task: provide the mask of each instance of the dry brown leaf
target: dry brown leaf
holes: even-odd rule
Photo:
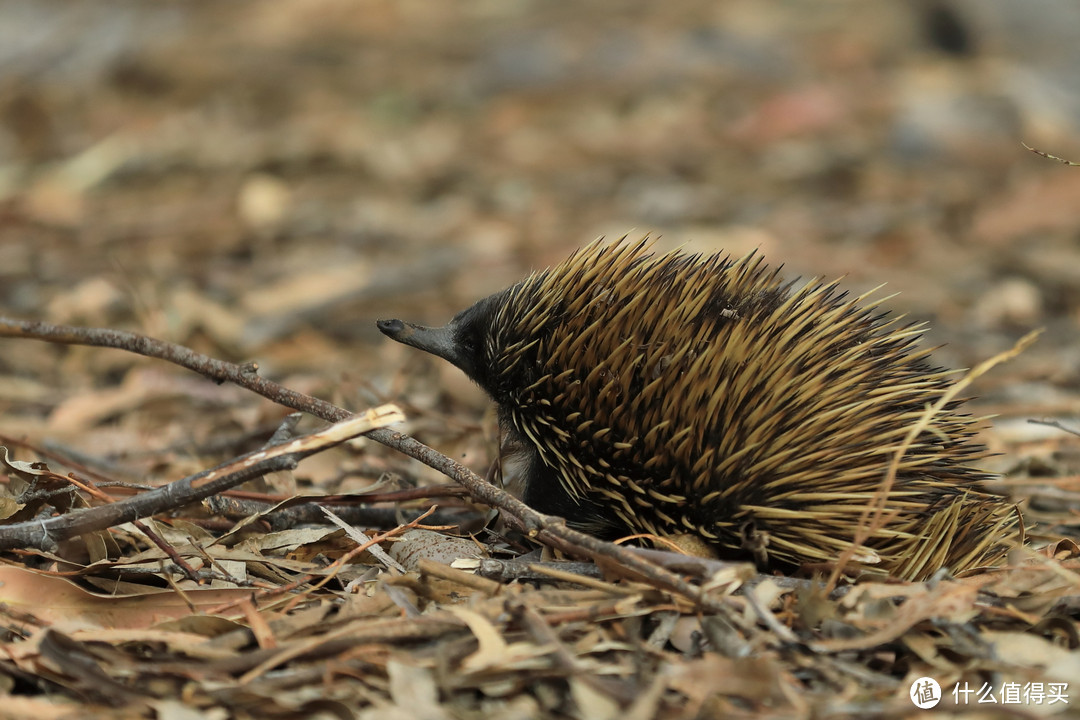
[[[462,662],[462,669],[468,672],[478,672],[488,669],[502,666],[508,663],[509,649],[508,645],[491,622],[481,614],[460,606],[451,606],[447,609],[466,623],[479,643],[479,648]]]
[[[251,591],[244,589],[194,589],[186,591],[182,596],[171,590],[152,590],[139,595],[109,596],[89,593],[66,579],[12,566],[0,566],[0,602],[14,609],[35,617],[43,623],[64,628],[68,631],[80,628],[100,628],[129,629],[148,628],[164,621],[188,616],[198,612],[200,608],[209,608],[249,596]]]
[[[119,386],[93,391],[71,396],[55,408],[48,419],[51,432],[63,435],[92,427],[109,417],[132,411],[151,401],[183,398],[190,381],[165,372],[160,367],[135,367],[128,372]]]

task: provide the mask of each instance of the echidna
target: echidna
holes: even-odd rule
[[[929,365],[926,351],[914,348],[921,326],[891,320],[863,296],[851,299],[832,283],[785,284],[756,252],[737,260],[717,255],[652,254],[645,242],[592,243],[556,266],[476,303],[438,329],[393,320],[379,321],[378,329],[393,339],[442,357],[463,370],[496,401],[504,428],[526,452],[523,500],[539,511],[564,517],[571,525],[607,537],[636,533],[699,536],[721,557],[749,557],[775,569],[832,562],[852,543],[862,514],[880,488],[891,460],[912,424],[952,385],[955,374]],[[951,401],[904,454],[886,503],[886,522],[860,547],[851,566],[918,580],[943,567],[959,571],[1000,561],[1018,534],[1017,508],[979,487],[989,476],[974,466],[987,452],[974,436],[977,421]]]

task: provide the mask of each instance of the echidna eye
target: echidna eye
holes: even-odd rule
[[[469,356],[475,355],[476,349],[476,339],[473,333],[469,332],[463,332],[458,335],[456,339],[459,350],[462,354],[471,355]]]

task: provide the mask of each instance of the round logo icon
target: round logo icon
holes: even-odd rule
[[[931,677],[921,677],[914,681],[910,688],[909,695],[914,705],[921,709],[929,709],[935,707],[941,699],[941,689],[939,683]]]

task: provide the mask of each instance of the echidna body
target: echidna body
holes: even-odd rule
[[[469,307],[443,328],[427,328],[393,320],[378,323],[385,335],[449,360],[476,381],[498,404],[502,423],[527,451],[524,500],[539,511],[564,516],[570,524],[609,537],[639,532],[699,536],[722,557],[749,556],[770,567],[830,563],[852,544],[863,514],[882,486],[889,464],[913,423],[952,385],[954,374],[931,366],[914,344],[922,330],[887,319],[862,297],[849,299],[831,283],[786,284],[754,254],[735,261],[718,255],[650,254],[648,243],[592,243],[563,262]],[[974,465],[986,452],[974,438],[975,420],[950,401],[905,452],[885,504],[885,522],[860,546],[852,566],[920,579],[943,567],[958,571],[999,561],[1018,531],[1016,508],[978,487],[988,476]]]

